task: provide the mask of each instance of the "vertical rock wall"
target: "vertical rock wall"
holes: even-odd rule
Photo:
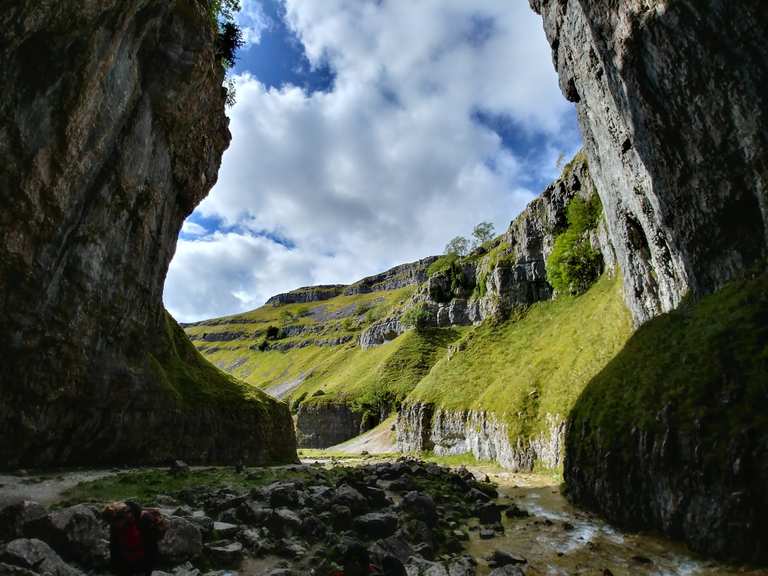
[[[0,75],[4,93],[0,103],[0,287],[0,359],[0,461],[9,466],[154,460],[185,454],[197,460],[237,459],[226,440],[226,434],[243,433],[237,444],[254,444],[246,451],[253,460],[294,459],[290,421],[286,407],[259,396],[222,419],[215,402],[217,378],[225,388],[231,384],[224,376],[210,375],[200,357],[178,350],[161,302],[164,279],[183,220],[215,183],[221,157],[230,137],[224,112],[223,70],[215,50],[215,37],[206,1],[28,0],[9,3],[1,12]],[[201,396],[198,388],[210,385],[209,393]],[[190,374],[208,374],[201,382]]]
[[[762,0],[727,1],[717,0],[631,0],[620,2],[604,0],[530,0],[532,7],[542,15],[564,95],[575,102],[591,168],[605,207],[609,231],[624,275],[626,299],[638,324],[678,305],[687,293],[704,294],[715,290],[763,260],[768,253],[768,100],[768,49],[764,41],[768,26],[768,13]]]

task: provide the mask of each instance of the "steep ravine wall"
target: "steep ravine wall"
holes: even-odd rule
[[[768,66],[768,46],[763,42],[768,28],[768,14],[762,0],[735,2],[688,0],[630,0],[616,3],[608,0],[530,0],[531,6],[542,15],[564,96],[575,103],[592,173],[605,208],[610,235],[624,276],[626,299],[638,324],[677,306],[688,292],[698,295],[712,292],[768,256]]]
[[[565,479],[570,499],[602,512],[619,524],[660,530],[709,555],[766,562],[766,486],[765,365],[764,295],[739,283],[741,278],[765,269],[768,227],[768,49],[764,40],[768,31],[768,13],[762,0],[731,2],[687,0],[531,0],[531,6],[542,15],[563,92],[576,105],[591,169],[605,208],[609,233],[624,275],[626,299],[638,324],[647,323],[609,369],[587,387],[566,434]],[[728,310],[720,300],[737,302]],[[657,317],[682,305],[682,311]],[[719,290],[711,299],[700,297]]]
[[[563,418],[555,415],[546,415],[547,431],[527,440],[518,438],[512,443],[505,422],[489,411],[477,410],[453,411],[442,409],[426,403],[414,403],[406,406],[398,414],[396,426],[397,451],[406,452],[430,451],[440,455],[471,454],[482,460],[492,460],[513,471],[531,471],[537,464],[552,469],[562,466],[563,452],[562,448],[565,426]]]
[[[343,402],[329,402],[321,403],[305,402],[300,405],[296,418],[296,431],[298,446],[302,448],[327,448],[355,437],[365,431],[361,428],[362,414]]]
[[[224,108],[223,75],[206,2],[198,0],[119,2],[115,0],[26,1],[10,3],[0,14],[4,34],[0,52],[0,78],[5,91],[0,103],[0,194],[4,208],[0,212],[0,359],[0,466],[129,463],[157,462],[173,456],[198,461],[283,461],[296,459],[288,407],[261,394],[250,395],[234,381],[214,370],[187,345],[179,328],[167,320],[161,299],[164,280],[182,222],[215,183],[222,154],[230,139]]]

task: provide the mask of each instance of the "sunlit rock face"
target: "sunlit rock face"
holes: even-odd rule
[[[218,423],[216,402],[194,400],[200,359],[177,346],[175,323],[167,321],[161,298],[164,280],[182,222],[215,183],[222,154],[230,140],[221,85],[224,73],[215,49],[215,35],[205,1],[34,1],[12,2],[0,15],[4,33],[0,53],[0,75],[4,93],[0,105],[0,194],[3,200],[0,212],[0,359],[0,462],[8,466],[155,460],[183,454],[194,460],[283,458],[284,453],[263,446],[273,427],[290,442],[292,432],[286,409],[264,399],[243,404],[244,420]],[[236,431],[246,436],[233,447],[225,438]],[[283,421],[268,421],[274,411]],[[177,362],[197,368],[190,373]],[[224,438],[212,438],[216,429]]]
[[[768,48],[763,40],[768,26],[768,14],[761,0],[738,2],[635,0],[621,2],[574,0],[531,0],[532,7],[542,15],[564,95],[576,105],[591,169],[606,210],[609,231],[624,275],[626,298],[637,324],[677,306],[687,293],[704,294],[715,290],[766,258],[768,210],[768,106],[765,99],[768,82]]]

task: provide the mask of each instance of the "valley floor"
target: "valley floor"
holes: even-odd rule
[[[427,461],[450,465],[456,470],[464,463],[477,479],[487,478],[497,485],[499,510],[517,507],[522,513],[509,517],[502,513],[503,532],[499,527],[491,539],[486,531],[481,538],[482,527],[473,513],[459,519],[455,528],[468,534],[464,549],[477,562],[476,573],[481,576],[493,572],[488,560],[497,550],[527,561],[522,566],[525,576],[585,574],[697,576],[733,575],[766,576],[768,571],[744,569],[698,559],[682,546],[653,535],[621,532],[595,516],[575,508],[567,502],[560,492],[560,478],[553,474],[523,474],[506,472],[494,464],[474,461],[467,457],[427,457]],[[153,501],[152,493],[168,493],[182,485],[187,492],[200,489],[204,485],[231,486],[234,491],[281,480],[295,480],[307,473],[315,477],[344,478],[344,474],[368,473],[396,465],[397,454],[374,454],[377,441],[383,449],[389,426],[382,425],[379,429],[333,450],[309,450],[301,452],[303,465],[246,470],[242,486],[237,485],[236,476],[230,468],[195,468],[184,478],[167,479],[165,470],[99,471],[60,472],[55,474],[0,477],[0,502],[19,498],[34,499],[53,506],[105,501],[135,493],[144,501]],[[240,576],[252,576],[292,568],[300,559],[291,560],[284,555],[266,553],[254,557],[247,555],[239,568]],[[409,576],[422,573],[428,566],[409,565]],[[396,504],[402,501],[403,493],[391,493]],[[437,470],[427,464],[422,470]]]

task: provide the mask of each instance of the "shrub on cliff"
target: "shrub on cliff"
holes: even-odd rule
[[[413,327],[418,331],[423,329],[426,327],[429,320],[429,314],[426,310],[423,304],[417,304],[406,311],[401,318],[401,322],[407,327]]]
[[[568,225],[565,231],[556,238],[552,252],[547,260],[547,272],[548,280],[555,290],[561,293],[577,295],[585,292],[600,275],[602,268],[602,256],[590,244],[587,233],[596,228],[602,211],[602,206],[599,197],[595,195],[588,202],[576,196],[567,206],[567,219]]]

